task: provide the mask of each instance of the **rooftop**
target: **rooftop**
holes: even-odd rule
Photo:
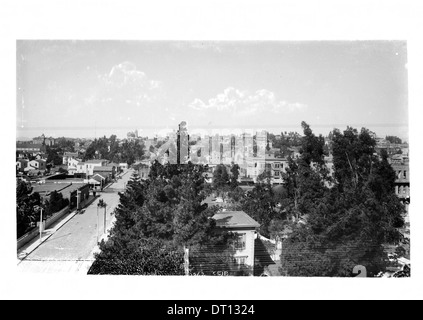
[[[216,226],[224,228],[253,228],[260,227],[259,223],[253,219],[247,214],[243,211],[223,211],[216,214],[212,217],[216,222]]]
[[[104,159],[93,159],[85,161],[85,163],[97,163],[104,162],[108,162],[108,160]]]
[[[47,193],[55,191],[60,192],[65,189],[69,187],[72,184],[68,183],[47,183],[43,184],[34,184],[32,185],[33,189],[33,193],[38,192],[36,193],[44,194],[42,193]]]
[[[48,183],[34,184],[30,185],[33,187],[33,192],[37,192],[41,194],[46,194],[50,192],[56,191],[61,193],[65,196],[69,193],[74,191],[80,188],[86,184],[87,183],[54,183],[50,182]]]
[[[90,179],[93,179],[100,182],[101,181],[106,179],[107,178],[102,175],[97,173],[98,174],[96,174]]]
[[[93,170],[95,172],[99,171],[102,172],[108,171],[112,172],[114,168],[113,166],[103,166],[99,167],[94,167]]]
[[[16,145],[17,148],[41,148],[42,146],[42,144],[25,143],[21,143],[17,142]]]
[[[286,158],[282,158],[270,157],[266,156],[265,159],[265,161],[272,161],[283,162],[285,161],[286,163],[287,159]]]

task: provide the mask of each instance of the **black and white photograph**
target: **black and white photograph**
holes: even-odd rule
[[[77,277],[78,281],[116,281],[130,278],[151,285],[176,278],[179,283],[222,283],[255,279],[255,289],[262,284],[318,279],[320,287],[327,281],[348,278],[379,278],[370,283],[389,285],[396,278],[412,278],[411,257],[413,215],[417,214],[410,196],[418,181],[410,165],[418,155],[410,128],[410,52],[414,44],[405,37],[328,38],[224,37],[205,38],[121,36],[107,33],[102,37],[65,34],[28,36],[23,32],[13,39],[13,60],[8,61],[15,73],[13,92],[15,124],[5,135],[15,149],[15,174],[8,188],[15,183],[16,197],[11,206],[17,211],[7,228],[13,230],[14,277],[25,279]]]
[[[342,277],[360,276],[401,277],[410,274],[410,236],[408,212],[410,197],[407,90],[407,45],[401,41],[251,41],[247,42],[171,41],[29,41],[17,41],[17,81],[18,139],[16,143],[18,267],[21,271],[55,272],[82,272],[90,274]]]

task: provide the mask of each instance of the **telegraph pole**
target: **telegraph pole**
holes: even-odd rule
[[[188,276],[189,276],[189,248],[186,248],[184,245],[184,267],[185,275]]]
[[[43,218],[43,209],[41,206],[40,217],[40,230],[39,228],[40,236],[40,244],[42,239],[43,226],[43,222],[42,224]]]
[[[106,232],[106,210],[107,204],[105,204],[104,207],[104,235]]]
[[[98,210],[99,206],[97,206],[97,245],[99,242],[99,234],[98,236],[99,232],[99,217]]]

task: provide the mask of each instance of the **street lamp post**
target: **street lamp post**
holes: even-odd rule
[[[106,233],[106,210],[107,204],[105,204],[104,207],[104,233]]]
[[[97,245],[99,241],[99,216],[98,212],[99,204],[97,207],[97,235],[96,240],[97,238]]]
[[[98,242],[99,221],[99,216],[98,211],[100,207],[103,208],[104,208],[104,220],[103,233],[107,232],[106,231],[106,208],[107,204],[105,203],[103,199],[100,199],[97,205],[97,244]]]
[[[43,213],[43,209],[41,206],[40,215],[40,230],[39,228],[40,232],[39,230],[40,234],[40,243],[42,239],[43,226],[42,223]]]

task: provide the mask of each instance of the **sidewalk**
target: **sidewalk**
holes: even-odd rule
[[[95,253],[99,251],[98,241],[102,239],[107,240],[109,233],[115,222],[115,217],[112,211],[119,205],[120,199],[118,192],[108,192],[99,194],[84,205],[84,208],[79,215],[76,211],[71,212],[53,227],[43,233],[41,240],[38,238],[29,245],[22,248],[23,250],[19,252],[19,256],[17,265],[19,272],[42,273],[65,273],[84,274],[86,275],[94,260]],[[130,176],[131,170],[124,173],[124,179],[119,179],[117,183],[113,184],[111,188],[123,186],[129,180]],[[102,199],[107,205],[106,210],[100,210],[96,204]],[[107,213],[106,217],[103,213]]]
[[[109,223],[109,225],[106,230],[106,233],[102,235],[99,239],[99,242],[94,248],[90,254],[91,259],[82,262],[78,269],[78,273],[82,274],[87,275],[89,270],[91,266],[95,260],[95,254],[100,252],[101,251],[99,245],[100,244],[102,240],[107,241],[110,231],[114,225],[114,224],[116,220],[115,215],[113,215],[111,220]]]
[[[77,214],[80,212],[76,209],[71,212],[64,218],[58,222],[51,228],[43,230],[41,237],[41,241],[39,236],[25,245],[17,252],[18,256],[18,260],[21,261],[39,247],[43,243],[47,240],[57,231]],[[82,210],[83,210],[92,204],[99,196],[91,197],[85,204]]]

